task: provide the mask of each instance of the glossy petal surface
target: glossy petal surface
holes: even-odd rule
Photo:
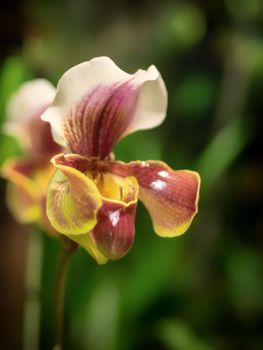
[[[95,185],[102,203],[96,214],[96,224],[92,229],[88,228],[85,234],[72,234],[71,230],[60,229],[60,232],[66,234],[68,238],[73,240],[82,246],[100,263],[104,263],[109,259],[114,260],[123,257],[129,250],[133,243],[135,231],[135,221],[136,207],[138,195],[138,184],[136,178],[132,176],[128,176],[124,178],[105,172],[100,173],[100,162],[91,160],[85,157],[74,154],[62,154],[54,157],[53,162],[58,169],[68,169],[63,171],[69,180],[68,172],[78,175],[82,180],[91,182]],[[78,195],[87,196],[82,182],[77,185],[75,179],[71,183],[71,192],[74,190]],[[51,182],[51,187],[55,182],[56,186],[60,181],[56,180]],[[52,225],[54,219],[50,218]],[[58,192],[61,190],[54,189]],[[81,210],[83,212],[83,204]],[[49,191],[54,191],[50,188]],[[60,216],[57,213],[56,217]]]
[[[124,177],[128,174],[135,176],[140,186],[139,193],[139,198],[144,204],[148,210],[153,222],[155,232],[159,235],[165,237],[171,237],[183,234],[189,227],[198,209],[198,205],[200,182],[200,178],[197,172],[186,170],[181,170],[175,171],[162,162],[154,161],[138,162],[140,161],[127,164],[115,162],[105,164],[105,168],[113,173]]]
[[[98,222],[92,231],[92,235],[99,249],[108,259],[115,260],[120,258],[127,254],[133,244],[135,232],[135,220],[138,189],[138,185],[136,179],[132,177],[126,177],[122,186],[122,196],[121,201],[115,202],[111,200],[104,199],[103,207],[99,210],[97,218]]]

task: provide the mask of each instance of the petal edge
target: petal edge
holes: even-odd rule
[[[55,157],[51,160],[57,169],[50,182],[47,195],[47,215],[53,227],[59,232],[66,235],[68,234],[75,235],[83,234],[91,230],[97,223],[96,215],[98,210],[102,205],[102,201],[98,190],[94,182],[81,172],[73,168],[56,163]]]
[[[131,175],[135,176],[139,184],[139,199],[143,202],[149,213],[152,219],[155,232],[160,236],[165,237],[172,237],[182,235],[189,227],[198,210],[198,206],[200,183],[200,177],[198,173],[190,170],[172,170],[166,163],[159,161],[137,161],[126,164],[122,162],[113,161],[104,165],[104,170],[112,173],[121,177]]]

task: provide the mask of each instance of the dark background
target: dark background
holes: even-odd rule
[[[9,97],[23,81],[37,77],[45,77],[55,84],[67,68],[96,56],[108,55],[123,69],[129,72],[155,64],[162,74],[168,90],[169,104],[167,119],[160,128],[131,134],[117,146],[116,157],[125,161],[140,159],[161,159],[176,169],[188,168],[200,172],[202,179],[200,210],[189,231],[180,238],[162,239],[154,235],[151,222],[144,207],[139,204],[136,222],[136,237],[134,247],[124,259],[100,267],[81,249],[74,255],[70,268],[66,298],[65,333],[65,348],[77,350],[130,350],[134,349],[187,350],[263,349],[263,259],[262,172],[261,151],[262,147],[263,51],[263,4],[261,0],[189,1],[128,0],[124,1],[82,0],[1,1],[0,17],[0,120],[4,122],[6,104]],[[5,180],[0,181],[1,202],[0,211],[0,313],[0,349],[20,349],[33,350],[38,337],[38,322],[40,309],[40,349],[50,349],[52,336],[52,291],[59,243],[35,228],[19,226],[8,213],[5,204]],[[1,132],[0,147],[0,162],[19,153],[16,142]]]

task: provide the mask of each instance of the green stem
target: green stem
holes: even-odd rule
[[[55,292],[55,308],[54,331],[54,340],[55,344],[53,350],[63,350],[63,331],[64,309],[65,291],[67,275],[70,257],[77,247],[68,243],[67,241],[63,240],[62,243],[62,248],[58,263],[56,283]]]
[[[39,349],[39,341],[40,319],[40,301],[41,279],[42,259],[43,247],[42,236],[40,232],[33,230],[29,234],[28,240],[26,270],[26,282],[25,280],[26,298],[24,307],[23,342],[23,349]]]

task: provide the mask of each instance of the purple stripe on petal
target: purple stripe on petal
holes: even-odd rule
[[[96,157],[103,159],[107,157],[116,143],[122,136],[130,125],[134,116],[137,104],[139,92],[137,88],[129,81],[120,85],[114,84],[110,86],[98,86],[94,88],[92,92],[82,98],[82,100],[73,107],[65,121],[64,130],[69,149],[75,153],[89,157]]]

